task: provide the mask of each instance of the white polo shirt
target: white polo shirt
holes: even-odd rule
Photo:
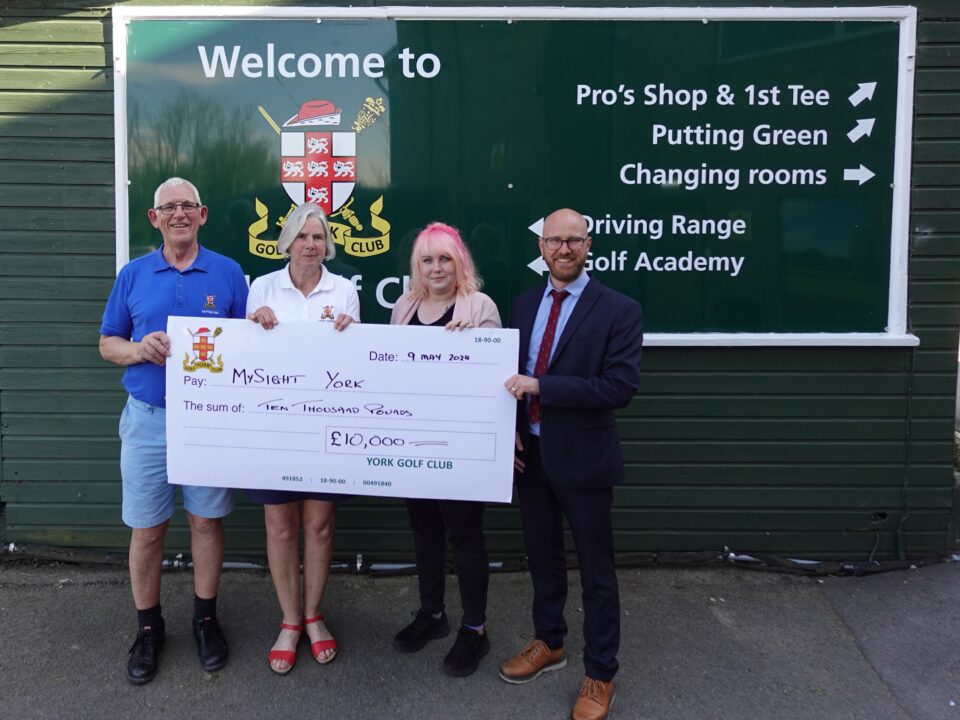
[[[247,300],[246,309],[248,315],[263,306],[270,307],[280,321],[314,321],[333,322],[340,313],[346,313],[356,321],[360,321],[359,298],[355,287],[349,280],[324,268],[318,285],[305,297],[293,284],[289,274],[288,266],[253,280]]]

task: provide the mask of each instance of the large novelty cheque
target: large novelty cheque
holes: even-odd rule
[[[517,368],[518,331],[477,329],[449,332],[438,328],[356,324],[339,333],[328,323],[283,322],[268,331],[249,321],[170,317],[167,326],[172,355],[166,364],[167,404],[168,478],[175,484],[333,492],[368,495],[506,502],[511,501],[516,401],[502,384]]]

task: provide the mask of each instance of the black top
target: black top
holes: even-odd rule
[[[444,326],[450,322],[453,319],[454,305],[451,305],[443,315],[435,321],[429,324],[429,326]],[[419,318],[417,310],[412,316],[408,324],[418,326],[424,326],[424,324]]]

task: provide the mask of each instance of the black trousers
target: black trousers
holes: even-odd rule
[[[446,543],[448,537],[453,550],[463,613],[462,624],[473,626],[484,625],[489,581],[489,564],[483,527],[484,503],[476,502],[439,500],[407,499],[406,506],[414,538],[421,607],[425,612],[436,613],[444,609],[446,557]]]
[[[567,596],[567,570],[564,552],[564,532],[563,521],[566,516],[576,548],[580,569],[583,609],[584,663],[586,675],[602,681],[611,681],[618,669],[617,656],[620,638],[620,610],[618,584],[615,570],[612,521],[613,487],[581,489],[562,487],[552,482],[542,467],[538,437],[530,436],[526,456],[525,472],[519,476],[516,485],[520,503],[524,542],[534,588],[533,621],[536,637],[552,648],[562,647],[567,628],[563,614]]]

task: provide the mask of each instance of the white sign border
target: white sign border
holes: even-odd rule
[[[703,21],[739,20],[763,22],[772,20],[821,21],[898,21],[900,30],[894,166],[887,328],[883,333],[655,333],[645,335],[646,346],[919,346],[919,338],[907,332],[907,314],[910,184],[917,11],[913,6],[794,8],[751,7],[729,8],[704,8],[452,7],[383,6],[377,7],[278,7],[208,6],[114,7],[112,11],[114,66],[114,92],[116,272],[129,261],[129,228],[126,66],[127,50],[127,27],[133,19],[175,19],[314,18],[319,22],[325,19],[436,20],[586,20]]]

